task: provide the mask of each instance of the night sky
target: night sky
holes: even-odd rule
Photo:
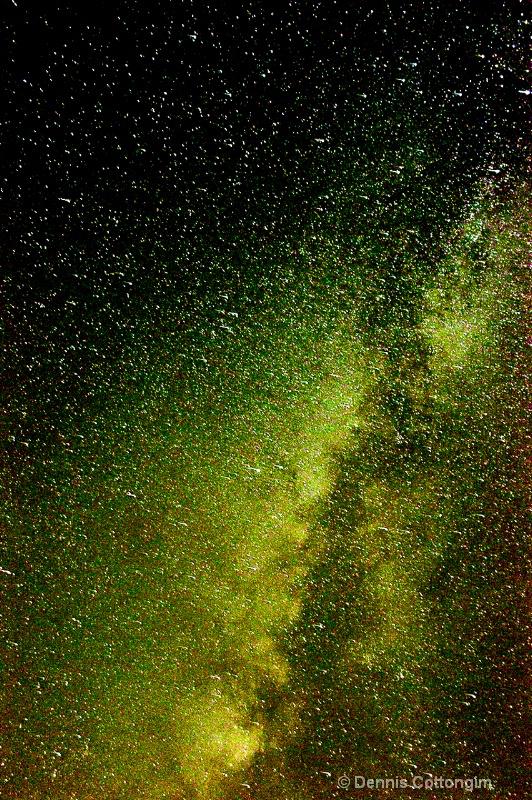
[[[0,403],[2,411],[0,569],[0,798],[7,800],[293,800],[466,797],[532,798],[531,698],[532,354],[532,201],[530,195],[531,47],[532,16],[530,2],[297,2],[269,3],[149,2],[40,3],[6,0],[0,15]],[[495,791],[480,788],[438,781],[490,780]],[[408,786],[371,786],[372,779],[404,779]]]

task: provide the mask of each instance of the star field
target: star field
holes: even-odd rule
[[[489,4],[481,10],[443,3],[286,4],[280,10],[249,3],[235,10],[206,3],[104,4],[81,10],[68,3],[35,11],[20,0],[2,13],[1,226],[2,531],[0,535],[1,641],[0,795],[10,800],[302,799],[452,796],[443,790],[354,788],[355,778],[434,776],[490,779],[499,798],[526,798],[530,783],[530,296],[530,12],[524,2]]]

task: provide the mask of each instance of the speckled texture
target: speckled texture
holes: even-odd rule
[[[488,797],[525,799],[530,793],[531,323],[529,156],[529,6],[525,3],[489,4],[480,12],[446,3],[287,4],[280,11],[249,4],[234,12],[204,3],[115,3],[79,11],[67,4],[35,14],[20,0],[3,14],[1,184],[2,459],[0,796],[9,800],[294,800],[458,797],[446,788],[356,788],[356,778],[486,778],[496,786]]]

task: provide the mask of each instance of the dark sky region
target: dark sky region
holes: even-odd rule
[[[0,797],[9,800],[316,800],[327,798],[531,797],[530,692],[531,364],[530,3],[364,2],[207,3],[185,2],[30,3],[6,0],[0,14],[1,403],[2,407],[0,577]]]

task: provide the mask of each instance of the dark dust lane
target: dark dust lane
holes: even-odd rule
[[[528,10],[524,2],[488,5],[480,12],[446,3],[327,5],[290,3],[278,11],[252,4],[234,12],[203,3],[118,4],[79,11],[67,3],[35,14],[21,1],[3,13],[1,167],[2,458],[0,795],[8,800],[158,800],[229,798],[426,797],[470,788],[437,780],[491,780],[496,797],[526,798],[529,784],[529,634],[530,426],[529,412],[530,266]]]

